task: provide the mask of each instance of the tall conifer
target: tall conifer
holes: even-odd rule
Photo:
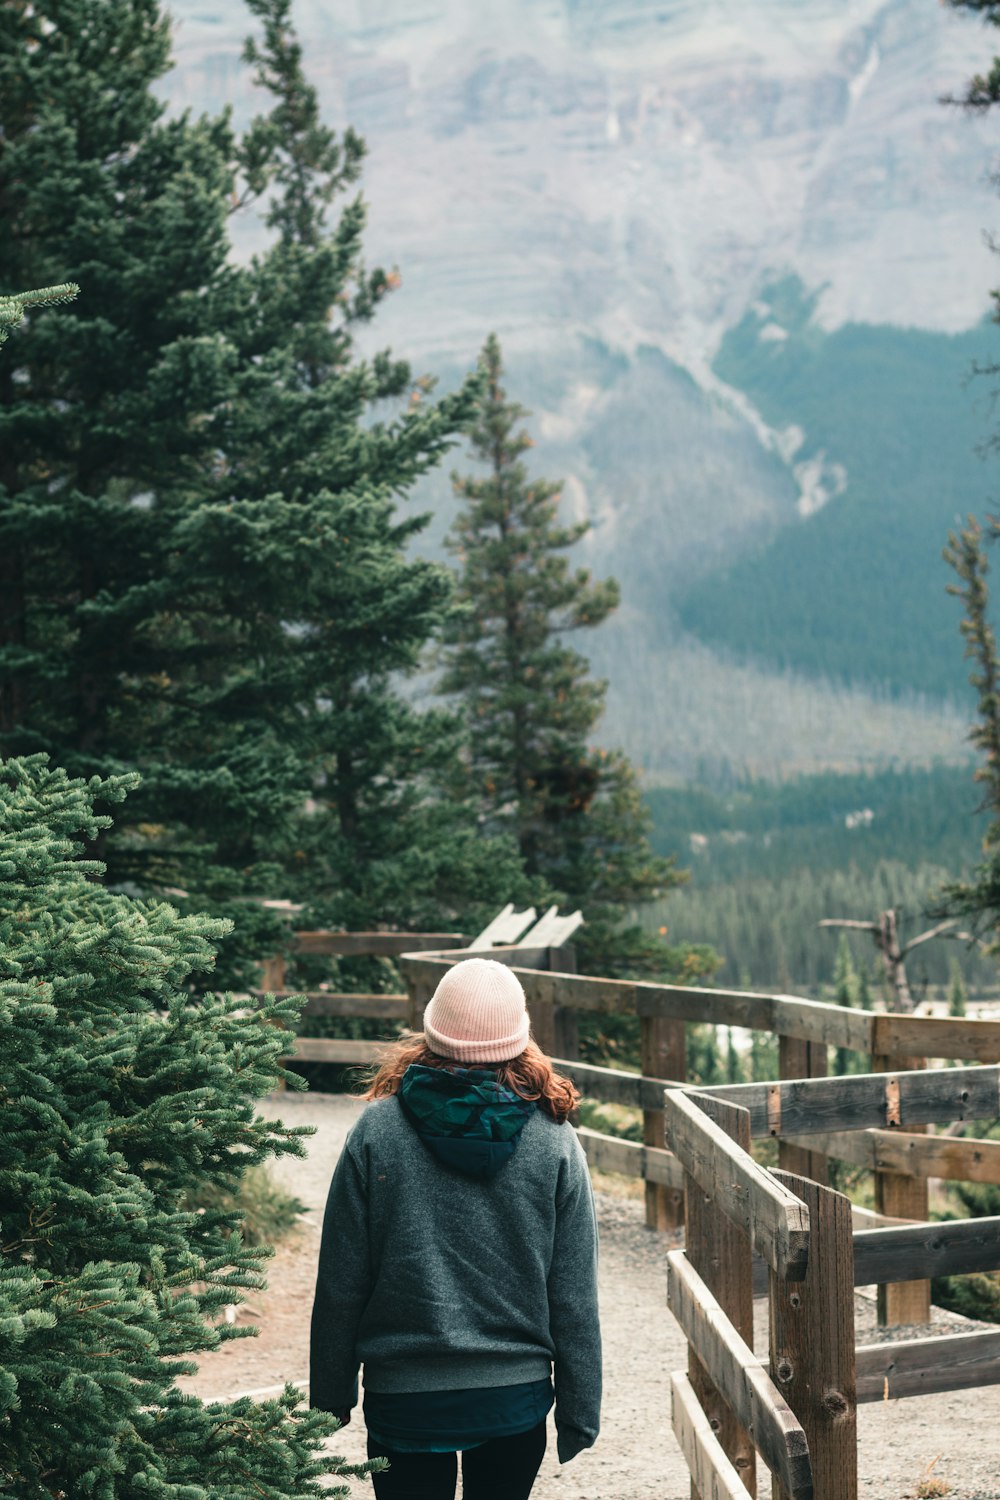
[[[443,714],[421,719],[395,691],[394,675],[410,669],[450,606],[447,570],[406,556],[406,540],[422,521],[396,509],[416,478],[440,458],[472,410],[469,390],[432,402],[398,360],[357,358],[353,329],[373,315],[393,278],[362,265],[363,204],[354,194],[364,147],[350,130],[338,137],[323,125],[290,22],[290,0],[250,0],[261,31],[246,57],[272,104],[239,139],[227,119],[168,118],[154,87],[169,65],[168,19],[158,0],[45,0],[0,8],[0,288],[79,278],[86,294],[57,317],[36,309],[8,343],[0,383],[0,751],[17,754],[43,750],[75,774],[141,770],[125,821],[97,838],[111,880],[141,890],[187,889],[194,904],[239,916],[247,953],[274,944],[242,897],[318,893],[330,921],[408,920],[414,875],[421,902],[460,897],[495,865],[434,788],[434,768],[455,730]],[[230,259],[229,216],[253,203],[264,204],[272,243],[247,265]],[[372,421],[374,407],[407,396],[399,416]]]
[[[301,1130],[255,1116],[255,1102],[280,1079],[281,1023],[294,1018],[289,1002],[267,1005],[254,1017],[236,999],[192,999],[189,973],[211,969],[221,923],[106,890],[98,863],[80,857],[83,844],[93,845],[109,821],[93,807],[119,805],[136,777],[73,781],[38,757],[8,760],[0,769],[0,1430],[0,1493],[22,1500],[213,1500],[348,1495],[347,1487],[326,1488],[323,1475],[356,1473],[321,1451],[334,1419],[298,1408],[302,1394],[290,1386],[276,1400],[201,1402],[176,1388],[175,1377],[195,1370],[193,1359],[252,1329],[227,1325],[219,1315],[248,1288],[259,1288],[266,1251],[243,1246],[238,1214],[185,1209],[185,1194],[195,1186],[234,1190],[247,1168],[277,1153],[302,1153]]]
[[[441,691],[463,702],[469,723],[468,778],[485,825],[514,835],[528,871],[560,898],[583,908],[587,924],[580,938],[590,964],[648,964],[685,969],[693,977],[705,970],[705,951],[680,955],[626,925],[634,905],[665,891],[682,879],[671,862],[654,856],[647,838],[648,822],[633,769],[623,754],[594,747],[591,738],[604,708],[606,684],[591,677],[588,661],[567,642],[569,633],[598,626],[619,603],[614,580],[595,581],[586,569],[572,567],[567,554],[589,529],[588,521],[565,526],[558,516],[560,485],[530,476],[523,458],[532,441],[521,424],[527,413],[505,394],[500,341],[488,338],[480,359],[483,394],[471,436],[472,455],[484,466],[476,475],[453,475],[454,487],[463,504],[448,541],[458,564],[458,602],[464,607],[447,628]]]

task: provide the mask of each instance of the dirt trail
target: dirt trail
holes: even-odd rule
[[[669,1426],[669,1375],[687,1364],[685,1341],[665,1306],[665,1238],[646,1231],[637,1199],[597,1194],[601,1236],[601,1310],[605,1349],[605,1398],[600,1442],[564,1468],[558,1465],[553,1436],[532,1500],[688,1500],[688,1474]],[[267,1390],[287,1380],[304,1380],[308,1371],[308,1326],[322,1213],[329,1181],[345,1136],[362,1105],[342,1096],[286,1094],[262,1102],[262,1113],[289,1123],[318,1126],[307,1160],[273,1163],[272,1174],[309,1206],[300,1232],[282,1246],[269,1268],[269,1290],[252,1298],[237,1321],[260,1327],[260,1337],[234,1341],[203,1360],[199,1374],[182,1384],[208,1397]],[[926,1473],[950,1486],[951,1500],[1000,1500],[1000,1386],[977,1391],[864,1406],[859,1411],[861,1497],[865,1500],[898,1500],[915,1496]],[[351,1424],[334,1438],[331,1449],[352,1461],[365,1457],[365,1434],[359,1408]],[[858,1325],[865,1341],[873,1338],[871,1302],[858,1298]],[[354,1487],[360,1498],[372,1491],[360,1483]],[[760,1493],[767,1492],[766,1471],[761,1470]]]

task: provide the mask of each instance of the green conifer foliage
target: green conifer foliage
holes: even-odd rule
[[[203,1403],[176,1390],[175,1376],[195,1369],[192,1357],[253,1331],[217,1322],[223,1305],[262,1285],[262,1262],[270,1252],[242,1244],[238,1213],[184,1210],[185,1193],[202,1184],[233,1192],[248,1168],[277,1153],[302,1154],[301,1131],[255,1117],[255,1100],[277,1082],[282,1044],[274,1021],[292,1018],[287,1002],[246,1017],[231,998],[192,999],[186,984],[191,970],[210,970],[222,924],[111,893],[99,882],[100,865],[80,855],[109,822],[93,806],[120,804],[135,777],[83,783],[33,757],[9,760],[0,770],[0,1438],[0,1493],[28,1500],[223,1500],[327,1494],[321,1475],[352,1472],[319,1451],[334,1422],[322,1413],[295,1410],[300,1394],[290,1387],[278,1400]]]
[[[433,401],[401,361],[357,358],[353,332],[376,311],[394,278],[363,266],[364,205],[355,193],[364,146],[350,130],[338,137],[323,125],[290,21],[290,0],[250,0],[259,33],[245,54],[268,102],[242,140],[220,119],[169,118],[153,87],[169,65],[168,17],[158,0],[45,0],[0,8],[0,287],[79,276],[87,295],[67,310],[34,309],[6,346],[0,385],[0,749],[13,755],[44,751],[72,774],[142,773],[123,819],[97,840],[111,880],[143,891],[188,890],[192,904],[239,916],[246,956],[276,948],[275,926],[243,897],[320,895],[329,921],[406,920],[411,877],[422,876],[421,900],[476,884],[461,873],[494,867],[449,801],[431,790],[456,731],[445,714],[422,719],[395,690],[395,674],[409,671],[451,606],[448,569],[406,556],[406,543],[423,518],[398,514],[399,500],[451,443],[472,412],[471,390]],[[265,205],[271,243],[248,264],[230,256],[229,216],[254,202]]]
[[[464,503],[448,541],[458,564],[458,601],[464,608],[447,626],[441,691],[463,702],[469,723],[468,771],[473,797],[486,826],[513,833],[528,872],[564,901],[582,906],[587,924],[579,939],[589,968],[611,973],[616,965],[680,969],[693,978],[715,966],[706,950],[676,952],[621,925],[633,906],[667,890],[683,878],[670,862],[654,855],[647,840],[648,823],[633,769],[623,754],[596,749],[589,740],[603,710],[606,684],[591,677],[587,660],[567,643],[569,632],[598,626],[619,603],[614,580],[595,581],[585,569],[571,567],[567,553],[588,532],[589,522],[563,526],[558,517],[559,485],[531,477],[523,460],[532,440],[521,424],[527,412],[506,396],[500,342],[491,334],[479,360],[484,391],[471,435],[472,454],[486,469],[474,476],[453,475],[454,488]]]
[[[978,717],[968,736],[983,758],[974,775],[983,790],[983,804],[992,817],[982,842],[982,860],[969,880],[950,883],[943,888],[937,913],[970,918],[974,932],[988,935],[990,953],[1000,952],[1000,666],[995,633],[988,617],[989,605],[988,566],[982,525],[973,516],[959,533],[951,534],[943,555],[959,578],[948,590],[962,601],[965,612],[960,628],[965,642],[965,655],[973,664],[969,679],[977,694]],[[992,538],[1000,534],[1000,522],[990,517],[987,530]]]

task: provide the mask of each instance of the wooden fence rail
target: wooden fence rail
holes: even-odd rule
[[[535,1036],[589,1098],[633,1107],[642,1113],[643,1145],[618,1141],[592,1131],[581,1136],[593,1166],[639,1176],[645,1183],[647,1224],[666,1229],[683,1221],[683,1170],[664,1149],[663,1082],[686,1082],[685,1030],[689,1022],[748,1027],[778,1034],[780,1081],[719,1087],[702,1091],[748,1108],[752,1136],[777,1138],[781,1168],[825,1182],[827,1157],[842,1157],[874,1172],[877,1205],[885,1219],[926,1220],[928,1177],[967,1177],[975,1181],[996,1181],[1000,1144],[920,1135],[927,1123],[995,1117],[1000,1102],[1000,1022],[879,1015],[786,996],[578,976],[566,950],[509,946],[488,949],[490,956],[515,968],[525,988]],[[468,953],[459,934],[353,933],[297,933],[293,949],[306,956],[375,954],[395,958],[406,984],[406,994],[376,995],[310,990],[303,1014],[337,1018],[360,1017],[419,1028],[423,1008],[445,969]],[[639,1023],[642,1072],[631,1074],[578,1061],[576,1017],[581,1012],[635,1014]],[[288,1060],[362,1065],[378,1058],[380,1042],[297,1037]],[[880,1321],[925,1322],[929,1315],[929,1282],[924,1277],[880,1286]],[[859,1077],[824,1077],[828,1046],[847,1047],[893,1066]],[[940,1072],[919,1067],[928,1057],[979,1063]],[[284,993],[284,960],[267,964],[268,987]]]
[[[691,1468],[693,1500],[732,1500],[754,1487],[754,1451],[770,1468],[777,1500],[856,1500],[858,1492],[857,1404],[1000,1383],[1000,1330],[854,1348],[853,1286],[892,1275],[912,1276],[1000,1269],[1000,1219],[852,1231],[852,1208],[846,1196],[792,1173],[762,1170],[750,1157],[750,1110],[705,1091],[667,1089],[664,1100],[667,1137],[684,1167],[687,1180],[687,1249],[668,1254],[668,1303],[689,1341],[689,1368],[672,1379],[672,1417],[675,1434]],[[769,1360],[755,1354],[747,1303],[754,1281],[768,1296]],[[754,1243],[770,1262],[766,1289],[754,1267]],[[814,1080],[805,1089],[823,1099],[823,1080]],[[773,1229],[780,1209],[787,1229],[784,1236]],[[755,1232],[761,1222],[773,1226],[763,1238]]]
[[[1000,1022],[878,1016],[786,997],[578,977],[557,950],[508,947],[489,952],[516,969],[526,990],[535,1035],[588,1096],[642,1111],[642,1144],[581,1128],[578,1133],[592,1167],[636,1176],[646,1183],[648,1223],[662,1228],[684,1206],[686,1248],[667,1255],[670,1306],[689,1339],[689,1365],[671,1377],[672,1425],[691,1472],[694,1500],[734,1500],[754,1489],[758,1455],[773,1473],[775,1500],[857,1500],[856,1404],[1000,1382],[1000,1331],[854,1347],[853,1288],[873,1284],[898,1293],[894,1321],[914,1321],[912,1292],[933,1276],[1000,1270],[1000,1218],[948,1223],[909,1222],[915,1214],[856,1215],[866,1227],[853,1230],[849,1199],[796,1170],[767,1171],[751,1155],[752,1139],[777,1138],[782,1168],[805,1162],[822,1174],[828,1155],[863,1163],[881,1180],[907,1184],[900,1201],[934,1174],[1000,1183],[1000,1143],[920,1134],[924,1126],[1000,1117]],[[303,1013],[329,1017],[365,1017],[415,1027],[441,973],[468,950],[444,947],[456,934],[299,934],[298,952],[343,955],[375,952],[396,958],[407,985],[406,996],[310,991]],[[686,1085],[685,1026],[690,1022],[746,1026],[778,1034],[783,1078],[774,1082],[701,1088]],[[639,1018],[642,1074],[580,1063],[575,1051],[577,1011],[615,1011]],[[368,1062],[381,1043],[296,1037],[293,1058]],[[850,1047],[884,1063],[866,1075],[826,1078],[826,1048]],[[752,1303],[755,1292],[768,1297],[768,1359],[754,1353]],[[267,965],[269,987],[284,991],[284,964]],[[946,1069],[921,1067],[929,1057],[979,1063]],[[883,1300],[881,1314],[893,1321],[894,1307]]]

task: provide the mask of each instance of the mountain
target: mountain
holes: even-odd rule
[[[364,190],[370,209],[369,258],[398,263],[404,284],[380,317],[373,335],[450,385],[472,362],[489,328],[502,337],[514,394],[533,410],[538,472],[564,477],[566,509],[595,521],[584,560],[621,578],[624,602],[618,618],[587,642],[595,667],[613,680],[604,735],[660,777],[723,761],[765,772],[964,756],[961,643],[945,607],[926,613],[913,599],[948,582],[938,556],[955,512],[980,505],[988,478],[971,491],[969,449],[989,434],[990,416],[964,387],[960,335],[980,324],[998,271],[982,238],[998,212],[987,181],[997,135],[995,124],[939,103],[989,57],[989,32],[930,0],[301,0],[294,15],[330,121],[357,126],[370,143]],[[935,457],[961,491],[923,501],[910,523],[906,557],[929,558],[916,583],[909,563],[895,569],[910,604],[898,609],[891,564],[882,571],[887,597],[838,654],[844,613],[825,607],[882,533],[894,534],[908,514],[891,461],[874,454],[862,483],[856,448],[841,452],[819,419],[824,381],[845,379],[838,334],[854,325],[869,330],[871,359],[905,371],[897,333],[916,328],[942,341],[921,346],[920,407],[888,399],[885,421],[921,433],[933,409],[968,402]],[[258,106],[238,54],[249,20],[239,0],[173,0],[177,67],[164,83],[171,106],[214,109],[227,102],[244,119]],[[763,364],[735,353],[807,336],[772,317],[766,297],[780,285],[802,287],[810,338],[834,340],[813,370],[812,401],[776,398]],[[772,595],[793,541],[798,616],[754,608],[761,567]],[[438,548],[451,513],[447,481],[438,476],[419,497],[434,514],[425,545]],[[845,432],[879,391],[835,388]],[[808,654],[781,644],[803,624],[832,648]],[[916,623],[897,632],[905,650],[885,649],[887,617]],[[250,220],[239,231],[246,253],[262,231]],[[949,349],[935,377],[934,348]]]

